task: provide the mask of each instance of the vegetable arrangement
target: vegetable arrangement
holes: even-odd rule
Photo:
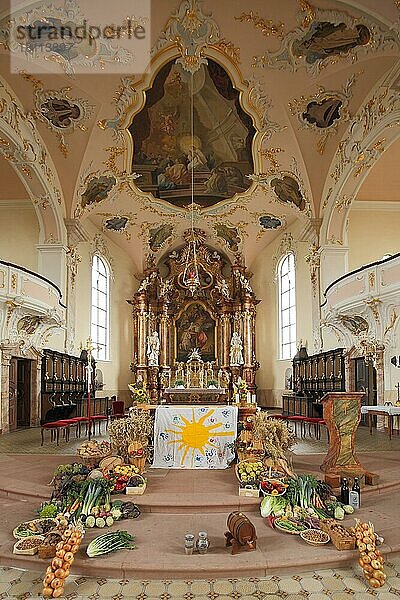
[[[61,597],[64,593],[64,589],[65,581],[69,574],[71,565],[74,560],[74,556],[78,550],[82,540],[83,534],[83,528],[80,526],[69,526],[65,531],[63,535],[62,541],[57,544],[56,549],[56,555],[52,560],[51,565],[47,568],[43,583],[42,595],[46,598],[52,597],[57,598]]]
[[[360,553],[359,564],[363,570],[364,575],[371,587],[375,588],[379,588],[384,585],[386,579],[386,575],[384,571],[384,559],[379,549],[376,548],[376,537],[373,524],[371,522],[367,523],[361,523],[357,518],[355,527],[350,530],[356,537],[356,543]]]
[[[326,519],[330,517],[340,520],[344,518],[345,514],[350,514],[355,511],[351,506],[340,503],[333,494],[332,488],[325,482],[317,480],[314,476],[306,474],[290,477],[285,481],[286,489],[286,493],[280,496],[276,494],[266,495],[262,501],[260,506],[261,516],[270,518],[270,523],[273,527],[276,522],[273,517],[278,517],[301,522],[312,528],[319,528],[320,519]]]

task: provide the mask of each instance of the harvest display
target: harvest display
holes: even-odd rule
[[[375,588],[379,588],[385,583],[386,577],[384,570],[384,559],[379,549],[376,548],[376,535],[374,531],[374,527],[371,522],[367,523],[362,523],[356,519],[356,524],[352,531],[357,539],[356,543],[360,553],[359,564],[363,570],[364,575],[371,587]]]

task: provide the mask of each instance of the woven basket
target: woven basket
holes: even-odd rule
[[[300,535],[301,532],[299,531],[291,531],[284,528],[280,527],[279,523],[279,519],[274,522],[274,527],[280,531],[284,533],[285,533],[293,535]],[[307,528],[305,526],[304,532]]]
[[[87,456],[83,456],[79,454],[78,455],[78,461],[88,468],[90,469],[94,469],[98,467],[100,462],[105,458],[111,455],[111,452],[108,452],[108,453],[96,455]]]
[[[300,537],[307,543],[314,546],[319,547],[329,542],[331,538],[330,538],[329,534],[321,530],[315,529],[310,529],[299,533]],[[318,539],[310,539],[313,537],[320,538]]]

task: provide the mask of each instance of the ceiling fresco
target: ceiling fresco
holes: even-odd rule
[[[239,92],[235,90],[228,74],[223,67],[210,59],[206,65],[202,64],[196,72],[190,73],[174,61],[168,62],[156,75],[152,87],[146,94],[145,107],[134,117],[129,129],[132,136],[134,148],[132,170],[140,176],[136,184],[139,189],[176,206],[187,206],[191,200],[191,171],[194,171],[194,200],[200,207],[207,207],[247,190],[251,183],[245,176],[254,172],[252,152],[252,143],[255,132],[250,116],[243,111],[239,99]],[[192,139],[191,128],[192,124],[194,134]]]
[[[64,218],[83,227],[94,224],[106,239],[112,240],[130,255],[136,272],[182,245],[193,215],[194,226],[204,232],[206,243],[233,260],[242,255],[249,267],[262,250],[296,221],[303,240],[343,245],[347,213],[370,171],[389,148],[398,155],[389,164],[398,164],[400,108],[400,6],[395,0],[373,3],[369,0],[283,0],[266,4],[263,0],[252,0],[250,4],[225,0],[151,0],[151,53],[147,70],[137,74],[127,68],[128,55],[123,53],[124,76],[107,68],[119,55],[114,43],[97,44],[90,57],[85,58],[81,45],[72,45],[75,53],[71,60],[64,52],[52,57],[52,71],[27,76],[28,61],[21,56],[16,61],[17,68],[11,74],[8,62],[16,40],[11,37],[10,14],[0,12],[0,157],[7,165],[0,201],[13,199],[12,189],[21,198],[31,198],[46,228],[43,239],[61,241]],[[78,22],[88,8],[88,0],[55,0],[51,2],[24,2],[23,8],[13,16],[28,25],[43,19],[49,23]],[[387,197],[397,193],[389,177],[380,184],[379,197]],[[190,215],[192,165],[194,174],[194,214]],[[91,73],[81,74],[76,68],[86,61]],[[191,134],[191,96],[193,100],[193,140]]]

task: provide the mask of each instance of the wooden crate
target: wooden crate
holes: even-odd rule
[[[355,545],[356,539],[344,526],[340,524],[334,519],[326,519],[320,521],[320,528],[328,534],[331,538],[333,545],[339,550],[355,550]]]

